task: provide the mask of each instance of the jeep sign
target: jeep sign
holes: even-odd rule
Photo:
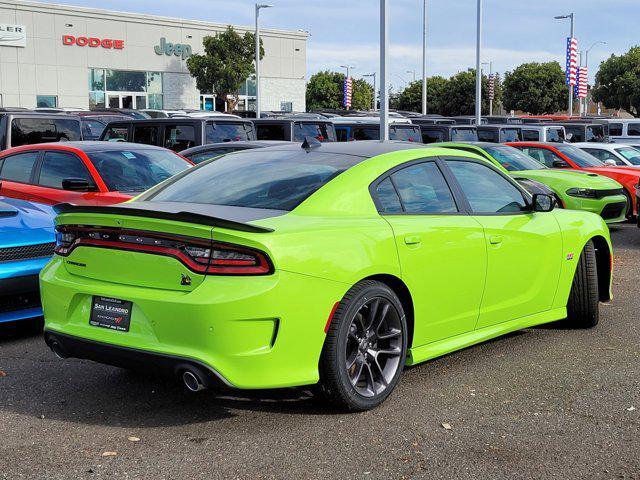
[[[26,28],[24,25],[4,24],[0,24],[0,46],[26,47]]]
[[[184,60],[192,55],[192,49],[191,45],[187,44],[177,44],[166,42],[165,36],[160,39],[159,45],[154,46],[154,50],[157,55],[163,55],[163,54],[168,56],[173,55],[180,57]]]

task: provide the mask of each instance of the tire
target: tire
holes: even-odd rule
[[[579,260],[574,277],[567,305],[567,320],[574,328],[591,328],[597,325],[599,320],[599,295],[596,257],[593,243],[590,239],[582,251]]]
[[[623,189],[624,196],[626,197],[627,203],[627,210],[625,215],[626,215],[627,220],[631,221],[635,221],[636,217],[633,210],[633,203],[631,195],[627,191],[626,189]]]
[[[391,393],[397,384],[405,363],[407,347],[407,328],[405,315],[400,301],[395,293],[386,285],[380,282],[367,280],[356,284],[345,294],[334,314],[327,333],[321,356],[319,368],[320,379],[319,388],[324,398],[342,410],[354,412],[372,409],[382,403]]]

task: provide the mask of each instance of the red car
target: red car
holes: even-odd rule
[[[577,147],[569,144],[557,143],[529,142],[509,142],[505,144],[518,148],[541,163],[550,168],[569,168],[591,172],[612,178],[622,185],[627,199],[628,205],[632,207],[627,209],[629,218],[636,215],[638,211],[636,195],[636,188],[640,179],[640,169],[617,166],[607,166],[600,160]]]
[[[82,205],[105,205],[123,202],[193,165],[190,161],[172,151],[154,146],[120,142],[63,142],[59,143],[29,145],[13,148],[0,152],[0,195],[48,204],[67,203]]]

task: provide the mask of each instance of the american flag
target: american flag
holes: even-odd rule
[[[343,103],[344,107],[348,109],[351,105],[352,93],[352,77],[346,77],[344,83],[343,91],[344,97]]]
[[[577,68],[577,80],[576,84],[574,88],[575,94],[578,98],[587,98],[588,82],[588,72],[586,66],[581,66]]]
[[[576,86],[577,66],[577,50],[578,48],[577,39],[572,37],[567,37],[566,64],[566,84],[572,86]]]
[[[490,100],[494,100],[495,94],[495,85],[494,87],[495,79],[495,75],[493,74],[489,74],[488,79],[489,83],[488,84],[488,96]]]

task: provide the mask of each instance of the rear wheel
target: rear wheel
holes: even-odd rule
[[[341,301],[335,312],[325,340],[320,362],[320,390],[327,399],[341,408],[351,411],[361,411],[373,408],[381,403],[391,394],[397,383],[405,362],[407,345],[407,331],[405,315],[401,304],[395,293],[385,284],[375,281],[363,281],[351,288]]]
[[[598,324],[599,318],[599,297],[596,256],[593,242],[589,240],[580,255],[567,305],[567,319],[571,325],[577,328],[591,328]]]
[[[627,203],[626,218],[629,220],[634,220],[635,217],[633,209],[633,203],[632,198],[628,191],[625,189],[623,189],[623,192],[626,198]]]

